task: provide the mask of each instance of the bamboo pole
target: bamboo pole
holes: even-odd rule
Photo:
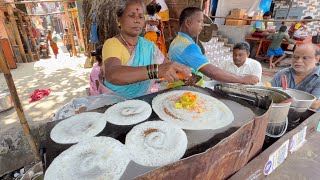
[[[29,55],[31,62],[35,61],[34,60],[33,53],[32,53],[28,38],[28,36],[25,29],[23,20],[21,15],[18,12],[18,17],[20,24],[21,29],[25,43],[27,47],[27,51]]]
[[[14,103],[17,114],[20,120],[20,123],[22,127],[22,129],[26,138],[35,157],[37,161],[40,161],[41,159],[38,150],[37,146],[33,137],[30,132],[30,128],[26,119],[25,115],[23,111],[23,108],[20,102],[19,96],[18,96],[16,88],[10,71],[7,63],[5,60],[2,49],[0,49],[0,66],[2,70],[4,75],[10,92]]]
[[[271,19],[269,20],[259,19],[255,19],[239,18],[228,17],[212,16],[208,16],[211,18],[216,18],[229,19],[236,20],[253,21],[270,22],[299,22],[304,21],[300,19],[296,20],[291,19],[275,20]],[[320,19],[308,19],[309,22],[320,21]],[[172,21],[179,21],[179,19],[171,18],[169,19]],[[204,24],[204,26],[209,26],[212,24]]]
[[[75,18],[77,19],[77,23],[79,31],[81,45],[84,49],[85,48],[84,43],[84,38],[81,26],[80,22],[79,15]]]
[[[216,16],[210,16],[210,18],[217,18],[228,19],[237,20],[252,21],[270,22],[300,22],[304,20],[298,19],[295,20],[291,19],[276,20],[272,19],[268,20],[260,19],[255,19],[239,18],[226,17]],[[309,22],[320,21],[320,19],[308,19]],[[177,20],[177,21],[180,19],[169,19],[172,20]]]
[[[293,4],[293,0],[291,0],[290,3],[287,14],[286,13],[286,18],[284,19],[287,19],[289,15],[289,13],[291,9]]]
[[[74,20],[77,18],[73,17],[72,12],[71,14],[71,18],[74,29],[74,30],[76,33],[77,39],[78,37],[78,44],[79,42],[81,46],[81,38],[79,33],[81,32],[78,33],[77,30],[77,26],[79,29],[79,26],[77,24],[78,22]]]
[[[83,48],[84,46],[84,44],[83,35],[80,23],[79,16],[79,15],[74,16],[76,17],[73,16],[75,14],[71,13],[73,18],[73,23],[75,28],[76,26],[76,24],[79,30],[79,36],[78,38],[80,43]],[[78,10],[77,9],[72,11],[70,11],[76,13],[78,14]],[[75,23],[74,21],[75,19],[76,21]]]
[[[35,0],[33,1],[24,1],[8,2],[3,2],[3,4],[26,4],[30,3],[28,4],[33,3],[43,3],[58,2],[74,2],[78,1],[79,2],[84,0]]]
[[[74,56],[77,56],[76,47],[75,48],[75,43],[73,35],[73,31],[72,26],[70,21],[70,17],[68,9],[68,4],[67,2],[63,2],[63,4],[65,12],[66,21],[68,26],[69,31],[68,31],[70,34],[70,38],[72,47],[72,51]]]
[[[39,52],[37,46],[37,44],[35,38],[33,34],[32,28],[30,27],[32,27],[31,20],[29,17],[26,16],[24,17],[27,23],[27,26],[29,33],[32,43],[32,45],[33,45],[36,56],[36,60],[40,60],[40,57]]]
[[[11,23],[14,33],[15,38],[18,45],[18,46],[21,56],[23,62],[27,62],[26,54],[25,53],[21,39],[20,35],[15,19],[13,12],[13,10],[12,6],[8,4],[9,5],[6,5],[7,10],[9,17],[9,19]]]
[[[52,13],[38,14],[28,14],[28,16],[45,16],[52,15],[61,14],[65,14],[64,10],[63,12],[56,12]]]

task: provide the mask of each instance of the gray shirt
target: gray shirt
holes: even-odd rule
[[[320,77],[319,79],[320,73],[320,68],[318,65],[317,68],[310,74],[298,84],[296,85],[294,80],[295,72],[293,68],[292,67],[286,68],[280,71],[275,75],[271,81],[272,86],[275,87],[282,87],[281,76],[284,74],[286,74],[288,86],[288,88],[299,90],[312,94],[318,98],[316,99],[320,99]]]
[[[277,49],[281,47],[282,41],[284,39],[290,43],[290,44],[294,44],[295,42],[294,40],[290,39],[288,35],[287,34],[283,32],[278,32],[280,33],[276,33],[268,36],[267,39],[272,40],[271,45],[270,43],[269,49],[273,49],[273,50]]]

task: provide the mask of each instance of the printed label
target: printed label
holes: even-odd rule
[[[286,142],[281,145],[278,149],[269,156],[269,159],[265,166],[264,170],[264,174],[267,175],[271,174],[287,157],[289,148],[289,140],[286,141]]]
[[[290,147],[290,152],[292,153],[296,151],[306,142],[305,137],[306,139],[306,133],[307,127],[306,125],[303,129],[292,137]]]

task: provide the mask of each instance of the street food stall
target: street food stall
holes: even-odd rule
[[[133,178],[144,179],[152,179],[156,178],[167,179],[195,178],[199,177],[224,179],[229,177],[239,170],[260,152],[263,145],[272,100],[266,96],[261,96],[254,92],[250,92],[243,89],[240,90],[231,86],[217,85],[215,90],[208,88],[203,88],[195,86],[183,86],[178,88],[162,91],[137,98],[137,100],[141,100],[152,106],[151,116],[141,122],[129,125],[115,125],[113,119],[118,120],[116,112],[124,110],[114,111],[114,117],[108,120],[104,128],[96,135],[99,137],[110,137],[117,140],[122,143],[127,147],[128,134],[138,126],[147,122],[160,121],[159,116],[167,122],[172,123],[179,120],[170,120],[159,111],[159,107],[171,108],[167,100],[176,97],[175,93],[181,94],[181,91],[190,92],[204,97],[198,99],[210,99],[204,102],[207,110],[201,113],[196,113],[195,116],[199,116],[203,113],[214,113],[205,120],[196,122],[186,120],[189,124],[175,124],[181,127],[187,138],[187,144],[180,158],[172,160],[161,165],[152,166],[142,165],[131,159],[120,178],[123,179],[129,179]],[[71,118],[64,120],[58,120],[47,123],[47,139],[44,143],[45,149],[44,164],[46,169],[50,172],[48,176],[59,173],[53,170],[59,161],[54,161],[71,148],[81,144],[67,143],[61,144],[61,139],[57,139],[54,134],[61,134],[64,132],[52,133],[58,125]],[[112,115],[107,115],[107,111],[118,104],[112,106],[108,105],[90,111],[91,113],[96,112],[107,118]],[[172,109],[168,110],[176,116],[188,119],[189,114],[180,114],[179,109]],[[147,141],[149,136],[153,134],[157,137],[158,130],[153,130],[161,126],[148,129],[150,134],[144,136],[143,139]],[[64,127],[67,132],[73,132],[72,128]],[[80,170],[81,172],[82,167],[75,166],[74,171]],[[79,160],[80,166],[88,157]],[[160,142],[158,149],[165,149]],[[214,104],[213,109],[208,108],[210,103]],[[126,100],[124,104],[129,104],[130,100]],[[213,114],[220,115],[215,118]],[[218,122],[224,122],[220,126]],[[177,136],[169,136],[173,139]],[[149,159],[155,158],[150,155]],[[130,117],[135,113],[131,112]],[[128,106],[123,109],[128,110]],[[143,111],[148,111],[146,107]],[[175,148],[169,151],[175,151]],[[161,156],[167,156],[166,153]],[[181,142],[178,138],[177,142]],[[81,114],[72,117],[77,117]]]
[[[182,129],[186,138],[181,137],[180,133],[173,135],[171,130],[163,130],[161,124],[152,127],[142,128],[142,149],[154,148],[166,152],[162,157],[168,157],[179,148],[184,147],[185,151],[180,152],[180,157],[158,164],[144,164],[144,162],[152,162],[153,156],[162,156],[150,153],[149,157],[140,162],[132,153],[122,173],[115,179],[213,179],[246,179],[254,177],[259,179],[271,174],[287,158],[293,155],[309,137],[316,134],[315,129],[319,122],[319,114],[308,108],[313,97],[301,92],[289,90],[285,91],[256,86],[243,86],[215,83],[205,88],[194,86],[184,86],[147,95],[131,100],[122,99],[114,95],[113,99],[109,96],[111,104],[105,101],[106,106],[102,104],[94,109],[90,108],[89,113],[97,113],[101,115],[89,114],[89,117],[98,117],[106,120],[96,133],[96,137],[89,137],[88,141],[95,141],[91,138],[104,137],[112,138],[125,147],[130,150],[129,140],[131,135],[145,124],[150,123],[168,122],[166,128],[174,124]],[[64,119],[57,118],[47,124],[47,140],[43,143],[45,153],[43,157],[44,169],[48,171],[50,178],[59,178],[57,171],[64,171],[60,168],[50,168],[50,166],[68,168],[63,163],[67,160],[62,161],[67,154],[78,154],[71,151],[82,143],[75,144],[80,140],[70,140],[67,136],[73,133],[72,127],[79,126],[74,124],[64,126],[64,130],[56,132],[58,126],[73,118],[74,122],[79,122],[79,115],[86,115],[86,105],[90,106],[90,101],[82,100],[82,104],[76,101],[75,112],[80,114]],[[160,110],[176,105],[170,102],[173,98],[175,103],[183,91],[199,95],[199,104],[204,99],[209,100],[204,104],[216,101],[213,109],[208,108],[204,111],[214,111],[214,114],[221,114],[225,123],[219,126],[219,118],[206,114],[207,121],[191,121],[192,125],[182,124],[174,121],[188,121],[188,115],[193,117],[193,113],[183,115],[178,113],[181,109]],[[266,134],[272,123],[271,117],[275,116],[288,118],[286,122],[288,123],[283,136],[276,138]],[[72,160],[73,164],[80,164],[68,170],[81,174],[86,174],[91,171],[80,166],[89,163],[85,168],[96,167],[92,159],[99,159],[98,153],[88,149],[87,154],[96,153],[93,158],[79,155],[83,159]],[[142,110],[151,116],[139,116],[141,120],[127,124],[135,112],[140,113]],[[131,114],[123,118],[116,116],[118,112]],[[175,141],[168,147],[161,147],[165,144],[170,144],[163,141]],[[291,106],[284,109],[279,107],[289,102]],[[134,103],[143,109],[132,110]],[[168,115],[183,119],[168,119]],[[135,135],[132,141],[140,141]],[[159,132],[169,133],[162,137]],[[140,151],[140,150],[133,151],[141,156]],[[165,138],[159,142],[154,139]],[[275,131],[280,126],[273,126]],[[116,110],[117,106],[124,108]],[[90,127],[94,126],[89,120]],[[302,94],[306,96],[301,100]],[[269,160],[273,163],[271,168]],[[291,98],[296,99],[291,102]],[[80,131],[85,132],[85,128]],[[302,93],[298,95],[294,93]],[[135,101],[132,105],[131,101]],[[97,163],[101,167],[101,163]]]
[[[315,128],[319,121],[319,114],[305,106],[300,106],[299,101],[313,101],[311,96],[297,96],[287,91],[280,93],[275,89],[225,84],[218,83],[208,87],[186,86],[166,90],[132,99],[126,99],[116,96],[102,95],[96,99],[88,97],[73,101],[64,109],[59,111],[65,115],[56,114],[54,121],[47,123],[46,140],[42,143],[41,156],[44,168],[45,179],[78,179],[82,178],[93,179],[224,179],[261,178],[271,174],[288,156],[288,150],[297,151],[309,134],[314,134]],[[270,120],[280,114],[275,111],[281,103],[285,103],[284,111],[285,129],[280,126],[285,133],[280,139],[265,135],[269,128],[273,130],[278,129]],[[22,108],[14,88],[11,93],[16,96],[15,102],[18,110]],[[24,116],[21,121],[23,125],[28,126]],[[15,87],[12,79],[8,83]],[[92,103],[99,98],[104,100]],[[5,68],[3,57],[1,62]],[[6,74],[12,75],[7,69]],[[291,98],[299,99],[292,102]],[[33,149],[38,149],[34,144]]]

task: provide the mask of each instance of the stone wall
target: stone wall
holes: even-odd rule
[[[0,144],[0,178],[7,173],[21,168],[36,161],[33,155],[27,140],[24,135],[21,127],[18,123],[17,126],[12,127],[3,131],[1,129]],[[32,123],[33,125],[29,128],[31,128],[31,132],[34,137],[36,142],[39,146],[40,142],[45,140],[45,132],[46,124],[42,123]]]
[[[246,41],[245,38],[245,36],[250,34],[251,32],[252,27],[251,25],[237,26],[219,25],[219,27],[218,31],[219,35],[223,35],[223,36],[228,38],[229,39],[229,43],[235,44],[241,42]]]
[[[293,4],[292,7],[302,7],[306,8],[303,11],[303,17],[307,16],[311,16],[315,19],[320,19],[320,0],[293,0]],[[318,31],[320,28],[320,23],[318,20],[316,23],[316,21],[308,24],[309,27],[311,32],[309,33],[312,33]],[[286,0],[279,0],[281,1],[276,1],[275,5],[275,9],[282,8],[289,8],[289,5]]]

